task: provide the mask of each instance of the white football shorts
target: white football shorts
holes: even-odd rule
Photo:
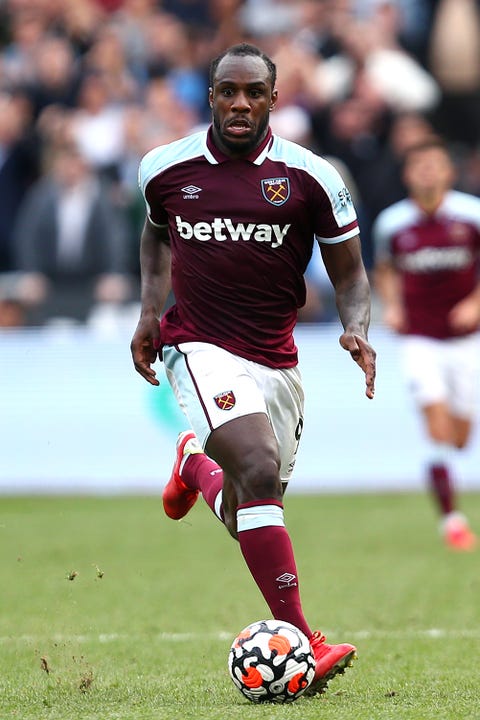
[[[445,402],[456,416],[467,419],[472,418],[476,411],[476,401],[478,389],[478,378],[480,370],[480,335],[474,334],[465,337],[442,340],[417,336],[403,337],[403,364],[406,381],[414,400],[420,408],[439,402]]]
[[[303,425],[304,393],[299,368],[274,369],[237,356],[212,344],[199,342],[189,342],[174,346],[163,346],[163,360],[168,378],[180,407],[186,416],[203,449],[212,431],[232,419],[255,413],[265,413],[269,419],[278,443],[281,460],[280,477],[285,488],[292,473]]]

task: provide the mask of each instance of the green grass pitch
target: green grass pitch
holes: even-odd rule
[[[463,555],[447,551],[439,540],[433,506],[426,494],[286,495],[286,517],[295,548],[305,612],[313,628],[321,628],[331,642],[351,641],[357,645],[359,658],[351,669],[331,682],[326,695],[302,699],[291,705],[252,705],[234,688],[225,666],[231,640],[246,624],[270,616],[234,542],[201,501],[181,523],[165,519],[159,497],[43,498],[0,498],[0,720],[138,720],[142,719],[271,720],[289,718],[305,720],[478,720],[480,716],[480,551]],[[480,494],[463,494],[462,503],[477,530],[480,526]]]

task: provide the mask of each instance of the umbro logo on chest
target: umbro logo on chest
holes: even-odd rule
[[[190,184],[180,189],[183,194],[183,199],[192,200],[197,199],[201,196],[199,194],[203,189],[193,184]]]
[[[290,198],[290,183],[289,178],[285,177],[261,179],[260,183],[260,188],[263,198],[269,203],[275,206],[283,205]],[[200,198],[201,188],[193,184],[190,184],[180,189],[183,194],[183,199],[188,200],[195,200]]]

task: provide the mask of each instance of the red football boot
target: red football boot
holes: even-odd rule
[[[477,538],[470,528],[464,515],[460,513],[451,513],[442,523],[442,528],[445,544],[451,549],[458,551],[473,551],[477,546],[478,542]]]
[[[173,467],[171,476],[163,491],[162,495],[164,510],[167,516],[173,519],[178,520],[184,517],[194,505],[198,498],[199,490],[190,488],[181,480],[181,473],[183,466],[189,455],[203,452],[193,431],[184,431],[178,435],[176,446],[176,458]]]
[[[329,681],[334,678],[337,674],[343,674],[346,668],[351,666],[356,658],[356,647],[350,644],[346,643],[334,645],[327,644],[325,636],[318,631],[315,631],[309,640],[316,663],[316,667],[314,679],[305,694],[312,695],[325,692]]]

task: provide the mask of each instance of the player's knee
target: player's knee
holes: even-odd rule
[[[225,514],[224,523],[226,528],[230,535],[233,539],[238,540],[237,526],[236,513],[232,514],[230,513]]]
[[[263,452],[258,453],[256,452],[247,458],[241,473],[237,494],[239,503],[250,502],[257,499],[272,498],[281,499],[282,495],[282,488],[280,478],[280,463],[279,459],[275,453]]]
[[[438,424],[429,426],[429,433],[431,440],[435,443],[443,444],[448,445],[454,445],[451,431],[448,425],[444,424]]]

